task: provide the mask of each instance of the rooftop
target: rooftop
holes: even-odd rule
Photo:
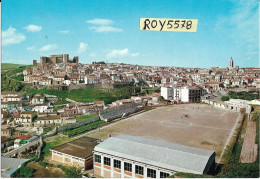
[[[116,156],[140,162],[159,167],[171,170],[183,172],[203,174],[206,167],[209,162],[210,157],[215,157],[215,152],[213,151],[197,148],[161,141],[139,137],[120,134],[116,136],[109,138],[95,147],[94,151],[105,153]]]
[[[89,137],[82,137],[80,138],[67,143],[63,144],[52,149],[53,151],[57,151],[63,153],[77,157],[85,159],[91,156],[92,156],[92,152],[94,148],[98,143],[97,142],[98,139],[93,138]]]

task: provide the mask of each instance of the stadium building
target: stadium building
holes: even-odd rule
[[[94,173],[97,177],[116,178],[148,178],[146,177],[155,178],[165,178],[177,172],[183,172],[199,174],[206,174],[212,166],[213,168],[215,164],[215,157],[216,155],[214,151],[207,150],[161,141],[139,137],[120,134],[109,138],[95,147],[93,151],[94,157]]]

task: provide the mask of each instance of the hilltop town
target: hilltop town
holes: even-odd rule
[[[171,176],[179,172],[218,176],[233,176],[222,172],[216,172],[220,164],[231,161],[225,154],[231,150],[227,146],[243,145],[237,159],[254,165],[257,160],[258,143],[249,140],[258,136],[259,108],[260,68],[234,66],[235,62],[232,58],[227,59],[227,68],[212,67],[208,69],[198,68],[146,66],[117,63],[94,62],[90,64],[82,64],[77,56],[70,59],[68,53],[46,57],[40,57],[39,63],[34,59],[31,66],[23,66],[7,71],[2,71],[1,118],[1,142],[2,160],[12,163],[14,170],[11,174],[5,171],[4,175],[8,177],[69,177],[69,172],[75,177],[87,176],[104,177],[142,177],[163,178]],[[178,162],[172,159],[162,161],[162,157],[171,158],[170,156],[187,157],[186,161]],[[135,153],[135,148],[139,148],[141,153],[146,153],[148,146],[158,154],[154,155],[150,151],[144,156]],[[245,136],[244,141],[245,145],[240,141],[242,128]],[[203,135],[197,134],[201,129],[205,130]],[[160,150],[157,146],[166,146]],[[246,123],[252,127],[246,128]],[[237,137],[236,142],[231,137]],[[128,145],[128,151],[123,147]],[[246,129],[252,132],[245,133]],[[23,170],[29,171],[23,174]],[[20,163],[24,165],[19,168]]]
[[[41,57],[39,64],[35,59],[33,62],[34,66],[23,71],[24,79],[24,83],[29,83],[36,86],[42,87],[65,86],[70,88],[68,89],[81,88],[93,88],[97,87],[108,88],[113,88],[116,84],[125,83],[132,83],[135,85],[146,87],[158,87],[170,85],[181,87],[185,86],[201,88],[208,93],[210,93],[232,87],[237,88],[241,88],[247,90],[256,90],[260,85],[259,68],[239,68],[239,66],[234,66],[234,62],[231,56],[227,69],[225,68],[211,67],[210,69],[192,68],[170,67],[145,66],[125,64],[118,64],[114,63],[110,64],[106,64],[104,61],[100,62],[94,62],[91,64],[83,64],[79,63],[79,57],[74,57],[69,61],[69,54],[64,54],[60,55],[52,55],[49,57]]]

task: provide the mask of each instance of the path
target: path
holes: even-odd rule
[[[241,163],[252,163],[256,161],[257,160],[258,146],[255,142],[256,138],[256,122],[252,121],[252,119],[253,115],[251,115],[247,123],[247,127],[242,148],[240,157]]]

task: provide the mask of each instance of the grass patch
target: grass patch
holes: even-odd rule
[[[56,127],[54,126],[50,126],[52,127],[45,128],[42,134],[41,135],[41,136],[46,134],[51,131]]]
[[[200,143],[203,145],[216,145],[212,143],[207,141],[204,141]]]
[[[152,107],[150,106],[143,106],[143,110],[147,111],[152,109]]]
[[[38,164],[41,166],[45,167],[49,165],[47,162],[40,161]]]
[[[189,173],[177,172],[172,176],[169,177],[172,178],[179,177],[182,178],[211,178],[214,176],[209,175],[195,174]]]
[[[216,176],[218,177],[222,177],[236,178],[258,178],[259,176],[259,155],[257,161],[253,163],[240,163],[240,156],[242,148],[243,142],[243,138],[240,136],[245,132],[244,130],[246,127],[248,118],[246,117],[244,122],[243,125],[241,133],[239,133],[239,134],[237,142],[230,146],[229,147],[227,151],[225,156],[227,159],[227,161],[222,168],[220,173]],[[257,128],[257,133],[259,133],[259,128]],[[259,149],[258,147],[258,151],[259,153]],[[233,148],[233,153],[232,151]]]
[[[1,71],[3,72],[7,70],[12,70],[18,68],[22,66],[25,66],[20,64],[5,63],[1,63]]]
[[[84,115],[76,117],[77,122],[85,120],[91,118],[95,118],[99,116],[98,114],[90,114],[88,115]]]
[[[159,87],[149,88],[151,87],[147,88],[143,88],[143,92],[144,91],[148,94],[153,94],[155,92],[159,92],[160,90],[160,88]]]
[[[95,129],[102,125],[103,124],[104,124],[107,122],[100,120],[96,121],[90,123],[83,126],[81,126],[75,129],[69,130],[68,129],[65,133],[64,131],[64,134],[69,136],[69,137],[84,133],[85,132],[89,131],[93,129]]]
[[[81,171],[81,170],[75,167],[67,167],[60,165],[56,166],[61,169],[64,173],[66,178],[82,178]]]
[[[61,105],[70,103],[71,102],[64,100],[60,100],[62,101],[58,101],[53,104],[55,105]]]
[[[54,139],[54,141],[47,143],[46,142],[44,148],[43,146],[42,155],[43,157],[49,155],[50,155],[50,149],[51,149],[59,145],[63,144],[72,140],[73,139],[61,136],[56,136]]]
[[[22,80],[23,82],[23,74],[21,74],[17,76],[14,74],[21,73],[26,69],[33,66],[34,65],[25,65],[7,64],[2,64],[1,67],[2,70],[1,75],[1,91],[14,91],[18,92],[22,90],[28,86],[21,83]]]
[[[12,79],[14,79],[18,81],[24,81],[24,75],[23,74],[19,74],[21,75],[13,76]]]
[[[33,94],[39,93],[53,95],[57,96],[59,98],[64,98],[62,99],[68,98],[74,100],[78,102],[86,102],[101,101],[105,101],[106,104],[112,103],[112,102],[117,100],[122,99],[130,98],[132,92],[131,88],[108,89],[96,88],[92,88],[90,89],[77,89],[60,91],[58,90],[38,89],[29,89],[25,92],[28,94]]]

